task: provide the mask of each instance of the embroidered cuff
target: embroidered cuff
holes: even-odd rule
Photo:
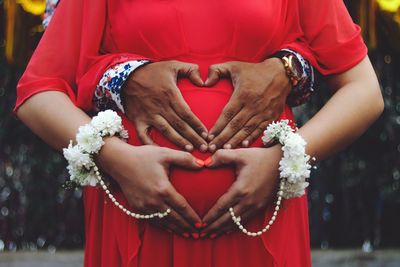
[[[116,65],[106,70],[96,87],[93,99],[94,104],[96,111],[99,111],[108,109],[119,110],[124,113],[124,110],[121,99],[121,91],[124,83],[131,73],[136,69],[141,66],[151,62],[147,60],[133,60],[122,63]]]

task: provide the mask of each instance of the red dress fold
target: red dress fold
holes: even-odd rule
[[[95,87],[104,71],[112,65],[126,60],[137,59],[166,60],[174,59],[198,64],[203,78],[207,76],[208,67],[212,64],[235,60],[251,62],[259,62],[282,48],[292,48],[304,56],[323,74],[336,74],[347,70],[354,66],[366,56],[366,48],[360,35],[359,27],[354,24],[341,0],[250,0],[246,1],[176,0],[67,0],[61,2],[50,24],[18,85],[16,109],[27,99],[34,94],[49,90],[58,90],[66,93],[77,106],[87,111],[92,109],[92,98]],[[258,238],[250,238],[237,231],[214,239],[196,240],[183,238],[153,227],[146,222],[129,218],[108,201],[101,189],[88,187],[84,191],[85,221],[86,231],[85,266],[182,267],[230,267],[249,266],[253,267],[280,266],[301,267],[310,266],[309,231],[306,196],[285,200],[276,221],[270,231]],[[179,168],[173,168],[170,175],[171,182],[201,217],[229,187],[235,179],[234,169],[226,167],[214,170],[189,171]],[[211,88],[198,88],[186,79],[180,79],[177,84],[184,98],[192,110],[207,127],[211,128],[232,94],[233,89],[230,81],[223,79]],[[252,230],[259,230],[269,220],[272,212],[272,206],[253,218],[246,226]],[[131,122],[123,117],[123,122],[130,135],[129,144],[141,145]],[[152,137],[159,145],[178,149],[155,130],[150,132]],[[287,106],[280,118],[294,119],[291,110]],[[128,205],[120,190],[116,187],[115,194],[121,203]],[[195,156],[204,159],[210,155],[194,151]],[[262,146],[261,140],[257,139],[251,146]]]

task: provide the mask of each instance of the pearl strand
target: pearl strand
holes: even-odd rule
[[[276,219],[276,217],[280,208],[281,203],[283,194],[284,184],[284,180],[282,179],[280,183],[280,185],[279,189],[277,193],[277,200],[275,208],[273,215],[266,226],[261,230],[257,232],[251,232],[246,229],[241,223],[241,218],[240,216],[236,216],[234,212],[232,207],[229,208],[229,212],[233,221],[243,233],[251,237],[255,237],[259,236],[268,231]]]
[[[93,168],[97,179],[100,185],[107,195],[108,197],[113,203],[116,206],[121,210],[127,215],[137,219],[151,219],[157,217],[161,219],[162,218],[168,215],[171,211],[170,207],[164,212],[163,213],[159,212],[145,215],[132,212],[124,207],[123,205],[118,202],[112,194],[103,180],[97,166],[94,166]]]

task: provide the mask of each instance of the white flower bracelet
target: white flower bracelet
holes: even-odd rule
[[[115,112],[111,110],[108,110],[98,113],[98,115],[92,118],[91,122],[78,128],[76,139],[76,144],[74,145],[72,139],[68,147],[63,149],[63,154],[68,162],[67,168],[70,175],[70,180],[74,185],[85,186],[89,185],[92,186],[100,185],[107,195],[110,200],[121,210],[126,214],[137,219],[150,219],[155,217],[162,218],[168,215],[172,211],[168,208],[165,212],[161,212],[145,215],[132,212],[127,209],[121,204],[116,199],[112,194],[103,180],[99,170],[94,161],[94,156],[99,153],[100,149],[104,144],[103,138],[108,137],[117,136],[125,140],[128,138],[128,133],[123,127],[121,117]]]
[[[309,184],[306,180],[310,175],[311,165],[309,164],[310,160],[310,156],[306,154],[305,150],[306,142],[289,124],[289,120],[283,120],[271,123],[264,132],[262,139],[265,146],[273,141],[279,142],[282,146],[283,156],[279,163],[280,179],[279,189],[277,193],[277,200],[273,215],[266,226],[261,230],[257,232],[253,232],[249,231],[242,225],[240,216],[236,216],[232,208],[228,209],[233,221],[243,233],[249,236],[256,237],[268,231],[276,219],[281,204],[282,198],[288,199],[301,196],[305,194],[305,189]]]

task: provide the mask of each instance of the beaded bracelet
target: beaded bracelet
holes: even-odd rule
[[[109,198],[114,204],[116,206],[127,215],[137,219],[151,219],[157,217],[162,218],[168,215],[172,211],[168,208],[165,212],[158,212],[145,215],[132,212],[119,203],[110,191],[101,176],[99,169],[95,163],[94,156],[99,153],[100,149],[104,144],[103,138],[108,137],[117,136],[124,140],[128,139],[128,133],[123,127],[121,117],[115,112],[111,110],[108,110],[98,113],[98,115],[92,118],[91,122],[83,126],[79,127],[76,139],[76,144],[74,145],[72,139],[70,142],[68,147],[63,149],[63,154],[68,162],[67,168],[70,175],[70,181],[76,185],[81,186],[95,186],[99,184]]]
[[[253,237],[259,236],[268,231],[276,219],[283,198],[287,199],[301,196],[305,194],[305,189],[309,184],[306,180],[310,175],[311,164],[309,164],[310,156],[305,153],[306,142],[299,134],[295,133],[293,128],[289,124],[289,120],[281,120],[281,121],[271,123],[264,132],[262,139],[264,145],[268,144],[272,141],[278,141],[282,146],[283,156],[279,163],[280,179],[279,189],[277,193],[277,200],[273,214],[267,225],[261,230],[256,232],[252,232],[248,230],[242,225],[240,216],[236,216],[232,207],[228,210],[233,221],[244,234]]]

